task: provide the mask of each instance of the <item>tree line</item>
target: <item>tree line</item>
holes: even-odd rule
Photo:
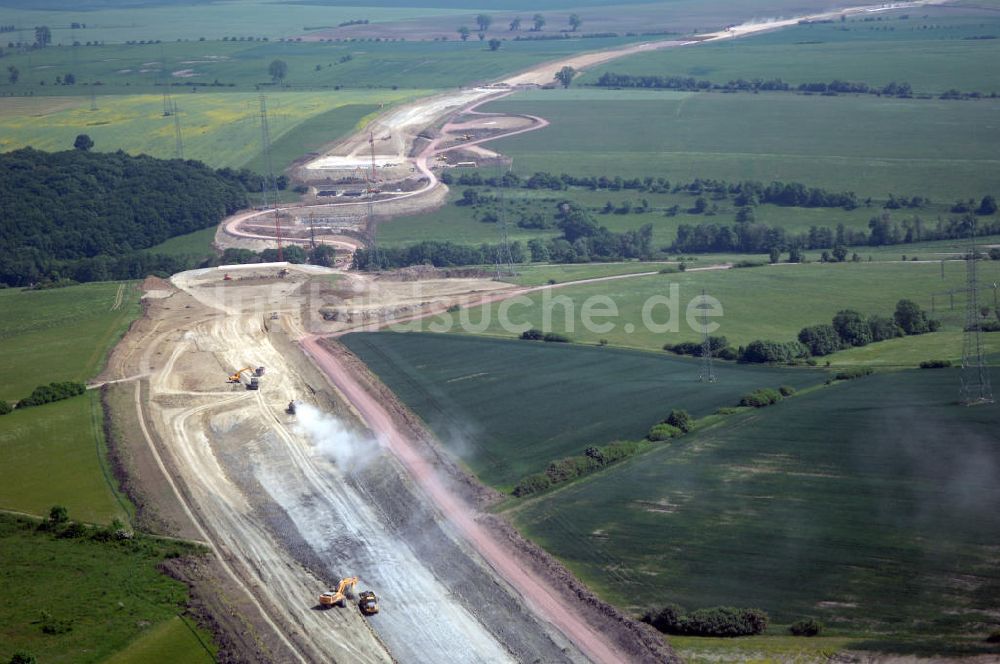
[[[910,83],[893,81],[880,86],[867,83],[835,79],[828,82],[807,82],[794,85],[777,78],[766,79],[760,78],[747,79],[743,78],[734,79],[722,84],[688,76],[654,75],[633,75],[605,71],[594,85],[599,87],[663,89],[689,91],[754,92],[794,92],[832,96],[840,94],[865,94],[903,98],[913,98],[914,92]],[[939,99],[959,99],[996,97],[996,92],[987,94],[976,91],[962,92],[955,89],[950,89],[938,95]]]
[[[979,220],[971,213],[956,217],[940,218],[932,225],[917,216],[896,221],[887,211],[869,219],[868,230],[847,228],[842,223],[833,228],[813,225],[806,233],[788,233],[785,228],[754,222],[737,222],[731,225],[708,222],[696,224],[679,224],[675,241],[669,250],[679,253],[772,253],[790,251],[790,262],[800,262],[802,249],[834,249],[833,260],[844,261],[847,255],[846,246],[885,246],[935,240],[964,239],[972,235],[983,236],[1000,233],[1000,220]]]
[[[515,263],[530,261],[536,262],[576,263],[598,261],[613,261],[633,258],[648,259],[652,257],[652,225],[648,224],[638,229],[615,233],[597,223],[587,210],[569,201],[561,201],[556,206],[553,224],[562,231],[562,236],[548,240],[532,239],[527,243],[527,252],[520,242],[510,243],[511,257]],[[437,241],[424,241],[410,246],[381,248],[376,252],[366,248],[355,251],[353,267],[364,270],[394,268],[425,264],[441,267],[492,264],[498,254],[498,245],[484,244],[473,246]]]
[[[247,206],[247,187],[260,183],[259,177],[245,171],[216,171],[197,161],[161,160],[144,155],[132,156],[120,151],[109,153],[89,153],[90,142],[79,143],[77,150],[49,153],[27,148],[0,155],[0,282],[13,286],[29,285],[41,280],[70,276],[80,281],[142,277],[135,270],[171,269],[170,258],[145,256],[139,252],[175,236],[214,226],[228,215]]]
[[[918,335],[938,331],[941,322],[930,318],[918,304],[908,299],[898,300],[893,316],[889,317],[879,315],[865,316],[856,311],[848,309],[839,311],[828,324],[808,326],[800,330],[796,340],[786,342],[767,340],[755,340],[746,345],[736,348],[730,345],[725,336],[709,336],[709,351],[714,358],[749,363],[795,363],[809,358],[825,356],[843,349],[862,346],[899,337]],[[676,344],[668,343],[663,346],[664,350],[672,353],[702,357],[705,346],[700,342],[681,342]],[[781,395],[789,396],[782,387]]]
[[[603,190],[615,191],[628,190],[651,193],[685,193],[696,196],[711,194],[715,197],[728,197],[739,207],[769,204],[784,206],[814,208],[818,207],[855,209],[863,203],[853,191],[835,192],[797,182],[772,181],[769,185],[758,181],[731,182],[707,178],[696,178],[686,183],[672,183],[663,177],[625,178],[618,176],[574,176],[564,173],[558,175],[546,172],[537,172],[526,178],[510,172],[501,177],[483,177],[478,171],[456,174],[446,171],[441,178],[442,183],[473,187],[488,187],[521,188],[531,190],[546,189],[559,192],[575,187],[588,189],[592,191]],[[929,199],[917,196],[912,198],[892,196],[891,201],[904,202],[907,207],[921,207],[929,203]],[[467,200],[458,204],[469,204]]]

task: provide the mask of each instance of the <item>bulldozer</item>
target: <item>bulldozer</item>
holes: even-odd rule
[[[354,589],[358,581],[358,577],[348,577],[341,580],[338,585],[336,590],[330,590],[319,595],[319,605],[325,608],[337,605],[343,607],[346,599],[353,598]]]
[[[378,602],[374,591],[367,590],[360,593],[358,603],[359,609],[363,615],[368,616],[376,614],[379,612]]]

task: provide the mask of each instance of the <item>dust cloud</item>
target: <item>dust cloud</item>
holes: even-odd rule
[[[342,421],[309,404],[299,404],[296,413],[298,428],[313,444],[315,451],[333,461],[342,471],[349,472],[360,471],[380,455],[380,444],[375,440],[359,435],[346,427]]]

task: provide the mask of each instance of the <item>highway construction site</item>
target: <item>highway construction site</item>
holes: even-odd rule
[[[244,615],[243,639],[256,643],[254,661],[421,662],[651,662],[676,661],[658,632],[599,600],[563,567],[487,509],[501,497],[466,473],[411,413],[336,339],[338,335],[521,293],[521,289],[472,274],[442,274],[432,270],[373,275],[345,271],[351,251],[370,242],[373,222],[440,206],[447,191],[435,173],[463,161],[504,160],[482,143],[547,126],[543,118],[482,113],[476,107],[525,86],[549,84],[561,65],[582,68],[633,52],[694,43],[666,41],[580,56],[541,67],[496,84],[443,95],[392,110],[313,161],[298,166],[296,176],[317,192],[308,202],[276,211],[250,211],[225,220],[216,234],[217,246],[261,249],[283,243],[329,243],[345,251],[338,268],[276,264],[231,266],[180,273],[167,282],[151,279],[144,284],[144,314],[117,347],[103,378],[109,381],[134,378],[134,406],[150,471],[143,481],[161,485],[173,506],[172,533],[204,541],[216,554],[218,582]],[[373,591],[378,611],[358,600],[364,591]],[[336,190],[353,177],[353,197]],[[317,194],[334,190],[331,204]]]
[[[251,599],[269,658],[276,661],[409,662],[449,658],[472,662],[665,661],[671,656],[655,633],[596,600],[559,565],[483,509],[497,497],[462,471],[433,442],[422,426],[339,344],[323,337],[351,325],[315,315],[323,307],[353,308],[352,296],[375,312],[428,311],[471,297],[497,295],[509,286],[474,278],[425,280],[418,302],[408,301],[403,283],[362,276],[339,277],[324,267],[265,265],[242,271],[235,279],[217,268],[178,274],[169,282],[151,279],[144,285],[145,316],[134,325],[115,352],[107,372],[108,380],[137,376],[135,402],[148,451],[155,458],[162,477],[145,479],[169,484],[186,524],[176,529],[207,543],[216,553],[230,584]],[[374,591],[379,609],[366,616],[356,599],[362,591]],[[319,597],[350,577],[341,603]]]

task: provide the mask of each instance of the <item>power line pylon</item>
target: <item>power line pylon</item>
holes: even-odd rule
[[[506,215],[506,205],[505,196],[506,184],[505,177],[512,169],[512,160],[507,169],[503,168],[502,157],[498,157],[497,168],[498,214],[497,220],[499,235],[499,242],[496,249],[495,262],[495,280],[501,280],[506,277],[515,277],[514,263],[510,246]]]
[[[994,402],[990,381],[989,369],[985,361],[982,342],[981,317],[978,298],[979,290],[977,272],[977,255],[973,232],[973,237],[966,260],[967,282],[967,304],[963,343],[963,351],[961,371],[961,402],[968,406],[983,404],[990,404]]]
[[[703,340],[701,348],[701,370],[699,378],[699,382],[716,383],[716,378],[714,371],[713,355],[711,345],[711,339],[708,331],[709,319],[706,313],[703,313],[702,318],[703,336]],[[705,312],[707,308],[705,300],[706,294],[703,288],[701,301],[699,309]]]
[[[264,158],[264,181],[262,186],[264,197],[264,207],[273,206],[275,230],[277,241],[277,257],[279,262],[283,261],[283,254],[279,219],[277,186],[274,174],[271,153],[271,144],[266,102],[266,96],[260,95],[260,120],[262,136],[262,146]]]
[[[174,123],[175,141],[175,157],[180,160],[184,160],[184,153],[183,140],[180,121],[179,110],[175,101],[173,102],[172,109]]]

